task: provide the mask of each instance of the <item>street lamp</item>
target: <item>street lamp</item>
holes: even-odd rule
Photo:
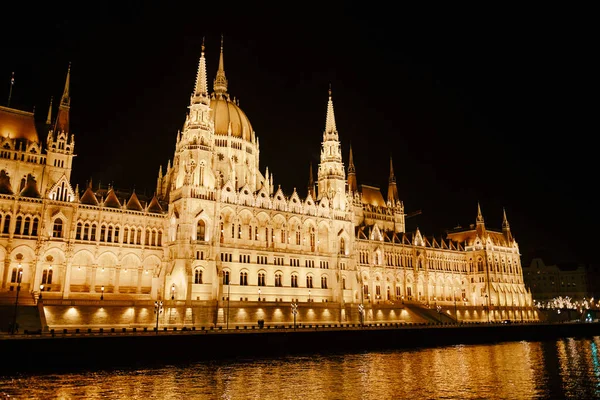
[[[155,329],[157,335],[158,333],[159,316],[163,311],[163,302],[161,301],[155,301],[154,306],[154,311],[156,315],[156,325]]]
[[[104,296],[104,292],[105,288],[104,286],[101,286],[101,298],[99,299],[103,300]]]
[[[174,300],[175,289],[175,285],[173,283],[171,289],[172,294],[171,296],[171,300]]]
[[[44,287],[44,284],[40,284],[40,290],[39,301],[42,301],[42,295]]]
[[[11,334],[15,334],[17,320],[18,304],[19,295],[21,287],[20,284],[21,284],[22,276],[23,272],[21,268],[21,264],[19,262],[18,266],[17,285],[17,291],[15,304],[14,317],[13,324],[11,328]]]
[[[297,307],[298,309],[298,304],[294,302],[292,302],[291,307],[294,320],[294,331],[296,328],[296,317],[298,312]]]

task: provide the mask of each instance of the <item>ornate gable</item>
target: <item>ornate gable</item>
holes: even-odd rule
[[[76,197],[74,191],[69,182],[64,174],[63,174],[61,178],[52,186],[49,192],[48,197],[53,200],[70,202],[74,202]]]

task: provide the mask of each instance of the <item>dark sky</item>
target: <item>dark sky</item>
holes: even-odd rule
[[[0,67],[0,86],[8,98],[10,74],[16,72],[11,106],[29,111],[35,106],[38,120],[45,120],[50,96],[60,98],[68,63],[72,62],[71,91],[71,129],[77,141],[72,182],[84,185],[87,179],[150,194],[155,190],[158,167],[173,157],[177,129],[181,129],[194,84],[202,37],[206,37],[206,52],[210,87],[217,68],[220,36],[225,35],[225,70],[231,95],[238,98],[261,142],[261,170],[268,166],[278,184],[288,193],[295,187],[305,195],[309,163],[317,165],[325,118],[328,84],[332,84],[335,112],[346,164],[351,142],[359,183],[381,186],[386,195],[390,155],[393,159],[400,195],[408,212],[422,210],[421,214],[407,220],[407,228],[440,237],[447,228],[474,223],[479,200],[488,228],[500,228],[504,206],[526,263],[538,253],[549,263],[566,261],[589,262],[596,244],[594,229],[598,220],[594,206],[597,181],[595,124],[586,124],[597,113],[598,71],[589,10],[537,8],[493,8],[409,9],[396,2],[394,8],[360,2],[360,7],[289,2],[275,6],[233,7],[234,3],[212,2],[216,5],[158,6],[126,1],[104,6],[99,3],[71,6],[64,3],[15,9],[2,18],[4,36]]]

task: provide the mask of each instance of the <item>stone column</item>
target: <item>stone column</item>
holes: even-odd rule
[[[69,298],[70,290],[71,268],[72,268],[71,261],[67,262],[65,266],[63,266],[64,270],[63,277],[62,283],[63,281],[63,298],[67,299]]]
[[[95,287],[96,285],[96,279],[97,269],[97,265],[93,265],[92,264],[91,269],[92,267],[91,274],[90,293],[96,293]]]
[[[143,273],[143,268],[139,268],[138,271],[137,282],[137,286],[136,293],[139,294],[141,293],[141,289]]]
[[[7,253],[5,257],[6,257],[4,261],[4,268],[2,276],[2,289],[5,289],[7,284],[8,276],[10,269],[11,262],[10,258],[10,254],[7,249]]]
[[[119,265],[118,265],[113,268],[114,272],[114,286],[113,293],[119,293],[119,279],[121,270]]]

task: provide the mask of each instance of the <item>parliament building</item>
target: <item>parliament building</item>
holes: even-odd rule
[[[399,197],[391,159],[388,191],[358,183],[351,150],[345,165],[340,147],[344,134],[337,131],[331,89],[328,98],[318,167],[314,176],[311,166],[308,195],[302,199],[297,192],[286,193],[274,182],[273,173],[260,167],[260,141],[248,118],[228,91],[221,45],[218,68],[210,92],[203,45],[196,80],[182,129],[177,133],[175,153],[164,170],[160,167],[153,197],[123,192],[111,187],[72,187],[71,178],[77,135],[70,127],[70,66],[57,114],[49,104],[46,137],[41,138],[32,113],[0,106],[0,298],[13,299],[18,286],[22,302],[42,300],[47,326],[87,325],[98,326],[109,323],[152,324],[158,301],[170,312],[160,316],[160,323],[186,325],[240,325],[262,319],[268,323],[289,322],[295,306],[300,321],[331,322],[426,320],[431,310],[447,320],[524,319],[535,319],[531,294],[524,284],[519,250],[505,213],[500,229],[487,228],[480,206],[474,201],[474,223],[467,229],[456,229],[437,239],[419,231],[406,232],[404,204]],[[132,308],[132,317],[125,323],[118,314]],[[99,310],[114,316],[93,317]]]

